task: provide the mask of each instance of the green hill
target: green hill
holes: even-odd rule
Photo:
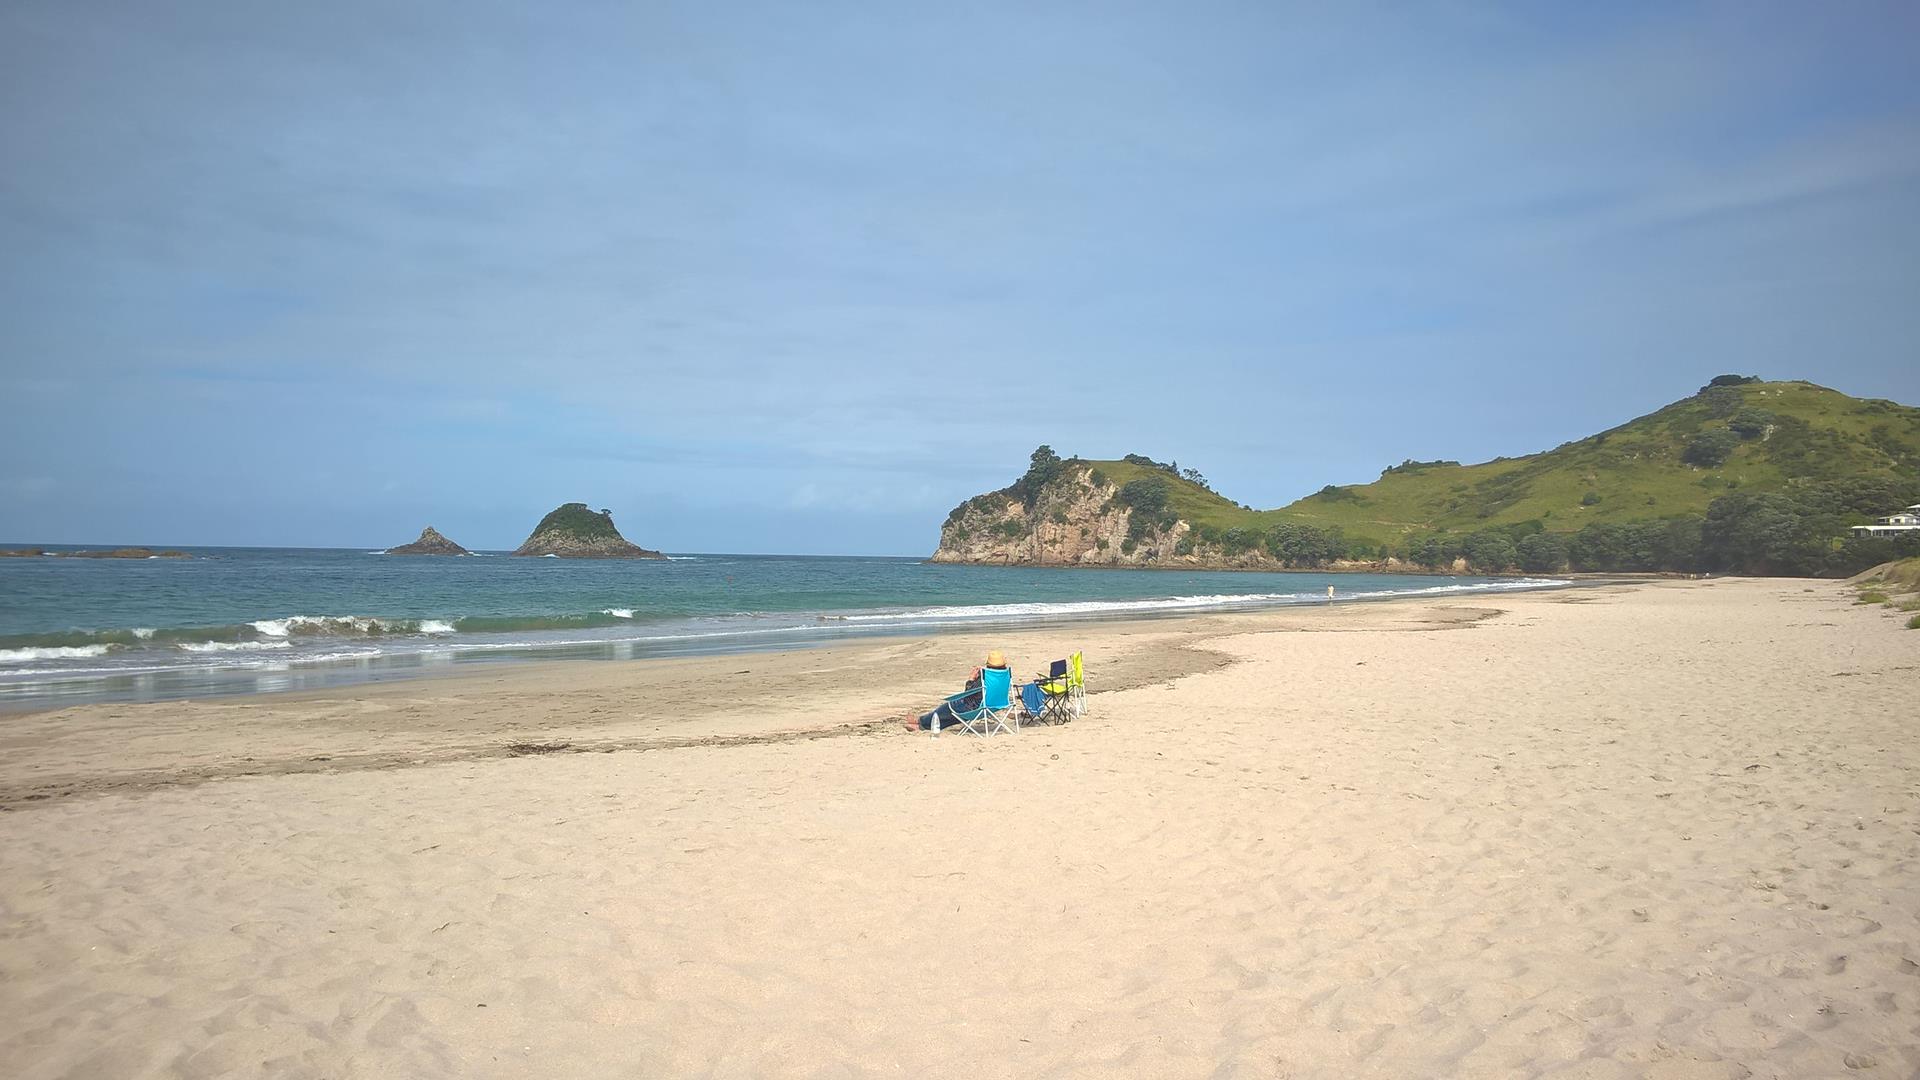
[[[1920,410],[1888,401],[1859,399],[1806,382],[1754,382],[1717,386],[1602,433],[1537,454],[1476,464],[1408,463],[1387,469],[1374,483],[1326,489],[1277,511],[1286,518],[1325,527],[1339,526],[1348,537],[1384,544],[1422,531],[1466,531],[1538,520],[1550,532],[1573,532],[1596,522],[1622,523],[1705,513],[1714,499],[1730,492],[1780,492],[1799,484],[1882,481],[1889,485],[1887,506],[1896,505],[1920,475]]]
[[[1920,408],[1850,396],[1813,384],[1721,375],[1693,396],[1604,432],[1535,454],[1468,465],[1452,461],[1402,462],[1368,484],[1332,486],[1278,509],[1256,510],[1215,493],[1196,472],[1133,454],[1120,461],[1058,460],[1046,446],[1035,452],[1033,468],[1011,487],[963,502],[948,518],[937,560],[1160,566],[1350,566],[1552,570],[1698,570],[1777,574],[1844,574],[1920,549],[1920,538],[1851,537],[1847,527],[1920,499]]]
[[[1198,528],[1266,530],[1285,522],[1339,529],[1349,541],[1385,547],[1428,532],[1466,532],[1538,521],[1547,532],[1573,533],[1593,523],[1625,523],[1704,514],[1715,499],[1730,492],[1771,493],[1806,484],[1884,482],[1886,507],[1897,505],[1920,484],[1920,408],[1851,396],[1806,382],[1754,382],[1717,386],[1596,435],[1536,454],[1469,465],[1449,461],[1407,462],[1388,468],[1372,483],[1330,487],[1278,509],[1252,510],[1146,459],[1085,462],[1115,484],[1155,477],[1167,483],[1169,509]]]

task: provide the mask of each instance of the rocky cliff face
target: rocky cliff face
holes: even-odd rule
[[[443,555],[452,556],[469,555],[468,550],[453,542],[438,532],[433,527],[427,526],[416,541],[388,549],[384,554],[393,555]]]
[[[1007,490],[979,496],[956,508],[945,524],[932,562],[1060,566],[1090,566],[1207,569],[1279,569],[1281,564],[1262,550],[1229,553],[1196,538],[1189,522],[1170,517],[1142,521],[1137,529],[1134,524],[1135,511],[1118,500],[1119,488],[1110,482],[1096,482],[1091,467],[1071,465],[1037,494],[1031,507]]]
[[[583,503],[568,503],[548,514],[514,554],[518,556],[554,556],[574,558],[623,558],[664,559],[663,553],[642,548],[627,541],[613,525],[610,511],[593,512]]]

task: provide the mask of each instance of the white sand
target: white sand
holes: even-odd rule
[[[827,684],[784,715],[760,672],[711,705],[725,661],[587,665],[236,703],[83,709],[6,720],[0,776],[0,1060],[14,1077],[299,1076],[1915,1076],[1920,1061],[1920,636],[1827,583],[1724,581],[1389,605],[1015,635],[1023,658],[1085,641],[1094,675],[1116,674],[1086,720],[987,742],[858,726],[923,691],[918,679],[854,695],[876,657],[955,663],[982,643],[960,638],[835,650],[850,672],[810,675],[823,652],[731,663]],[[618,752],[497,757],[501,738],[555,734]],[[771,731],[838,726],[831,738],[765,740]],[[750,741],[643,750],[720,735]],[[1208,649],[1237,661],[1206,671]]]

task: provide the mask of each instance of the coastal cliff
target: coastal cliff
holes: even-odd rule
[[[1165,529],[1155,522],[1137,536],[1130,535],[1134,510],[1117,502],[1118,486],[1094,480],[1091,468],[1073,467],[1038,492],[1030,505],[1012,488],[972,498],[954,510],[942,527],[939,545],[931,560],[938,563],[988,563],[1064,566],[1148,566],[1175,552],[1190,530],[1186,523],[1177,520]]]
[[[1217,536],[1197,528],[1174,507],[1179,485],[1192,486],[1192,481],[1160,476],[1157,468],[1123,481],[1107,471],[1125,469],[1123,464],[1060,460],[1045,446],[1035,455],[1034,468],[1011,487],[967,500],[949,513],[931,562],[1052,566],[1209,569],[1282,569],[1298,565],[1327,565],[1316,553],[1297,559],[1286,558],[1237,534]],[[1370,562],[1340,568],[1375,568]]]
[[[416,540],[410,543],[387,549],[384,554],[393,555],[427,555],[460,556],[471,554],[468,550],[447,538],[431,526],[427,526]]]
[[[665,559],[662,553],[637,546],[626,540],[613,525],[610,510],[592,511],[583,503],[569,503],[558,508],[542,519],[525,542],[513,554],[517,556],[554,556],[572,558],[610,558]]]

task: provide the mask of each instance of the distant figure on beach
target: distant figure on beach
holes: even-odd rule
[[[907,731],[924,730],[933,730],[933,724],[937,717],[941,729],[955,726],[960,722],[952,703],[943,701],[937,708],[929,712],[906,718],[903,725]],[[980,704],[984,669],[976,668],[963,687],[964,695],[959,702],[959,707],[964,710],[977,709]],[[988,653],[985,668],[1006,669],[1008,662],[1003,652],[996,649]]]
[[[1331,583],[1327,587],[1327,600],[1330,604],[1334,600],[1335,588]]]

